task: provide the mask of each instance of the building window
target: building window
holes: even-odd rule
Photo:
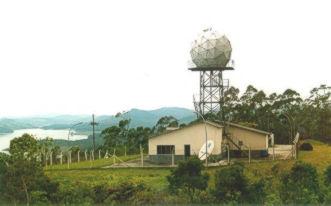
[[[175,146],[173,145],[157,145],[157,154],[170,154],[174,153],[175,149]]]

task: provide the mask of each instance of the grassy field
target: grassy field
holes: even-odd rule
[[[119,183],[127,181],[137,182],[141,182],[154,190],[160,190],[164,189],[167,185],[166,179],[165,177],[170,173],[169,169],[163,168],[114,168],[110,169],[89,169],[73,170],[51,171],[46,172],[51,178],[63,184],[72,185],[79,184],[88,185],[92,186],[101,184],[116,185]]]
[[[78,163],[76,162],[70,164],[69,169],[90,169],[101,168],[107,166],[109,166],[113,164],[113,158],[110,158],[106,159],[99,159],[92,161],[82,161]],[[68,167],[67,163],[63,163],[62,165],[60,164],[49,166],[46,168],[44,169],[49,170],[63,170],[68,169]],[[140,156],[138,155],[129,155],[121,157],[120,158],[121,160],[125,162],[133,159],[136,159]],[[119,160],[115,160],[117,164],[119,161]]]
[[[61,184],[70,184],[74,185],[80,183],[82,184],[93,185],[104,183],[111,185],[116,184],[120,182],[129,180],[133,181],[142,182],[147,186],[155,190],[164,190],[167,186],[166,176],[170,174],[170,168],[116,168],[102,169],[101,167],[112,164],[112,159],[106,160],[97,160],[92,163],[92,167],[90,162],[84,162],[73,164],[70,170],[66,169],[66,165],[59,165],[55,166],[51,169],[46,170],[46,174],[52,179],[57,181]],[[278,172],[274,170],[282,172],[289,170],[295,161],[293,160],[279,160],[275,161],[269,160],[254,161],[250,164],[247,163],[247,159],[243,160],[246,166],[245,172],[250,180],[258,179],[262,177],[272,177]],[[322,143],[317,141],[310,140],[309,142],[313,145],[314,150],[309,152],[299,152],[299,160],[313,164],[317,169],[319,174],[322,174],[327,166],[331,164],[331,146]],[[205,171],[211,175],[210,182],[210,186],[213,187],[214,176],[213,174],[221,167],[212,167]],[[125,158],[122,157],[123,160],[128,160],[136,158],[138,156],[128,156]]]

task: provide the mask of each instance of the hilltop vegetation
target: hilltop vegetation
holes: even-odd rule
[[[84,204],[91,205],[99,203],[107,203],[115,205],[132,204],[138,205],[155,204],[221,203],[242,204],[248,203],[274,205],[298,203],[306,204],[329,203],[331,191],[331,155],[331,147],[324,143],[314,140],[307,141],[314,147],[313,151],[304,151],[299,153],[299,162],[292,160],[273,160],[254,159],[250,165],[247,159],[232,159],[234,166],[222,166],[205,168],[199,160],[195,159],[190,163],[183,163],[178,169],[172,168],[103,168],[113,164],[112,159],[89,160],[71,164],[68,170],[66,163],[62,165],[44,166],[45,172],[41,171],[42,161],[38,161],[38,154],[44,151],[49,146],[47,142],[37,141],[28,135],[24,135],[12,141],[9,152],[11,156],[0,154],[0,189],[4,190],[0,196],[5,201],[21,203],[28,201],[35,204]],[[125,156],[119,157],[124,161],[135,159],[138,155]],[[27,180],[27,189],[23,188]],[[196,181],[190,182],[192,176]],[[196,184],[198,180],[202,183]],[[191,195],[192,191],[195,195]]]
[[[50,169],[46,170],[46,174],[53,180],[60,183],[60,190],[74,192],[78,186],[85,191],[91,190],[99,185],[105,185],[109,188],[116,188],[124,182],[128,182],[137,185],[144,185],[145,189],[129,197],[128,200],[132,203],[149,204],[147,203],[162,204],[182,204],[190,202],[190,197],[185,195],[179,191],[179,195],[173,194],[169,191],[169,183],[166,178],[171,174],[172,168],[123,168],[101,169],[103,168],[88,169],[84,166],[80,169],[76,167],[72,170],[68,170],[64,166],[62,170],[54,170]],[[254,160],[249,165],[247,159],[238,160],[244,165],[243,174],[247,180],[247,186],[256,187],[261,183],[260,181],[265,182],[261,192],[265,193],[263,200],[264,203],[281,205],[282,201],[280,194],[282,185],[281,182],[284,174],[288,174],[296,163],[293,159],[287,161],[281,160],[274,161],[268,160]],[[331,163],[331,146],[317,141],[309,141],[314,147],[314,151],[305,151],[299,153],[299,160],[313,166],[316,170],[318,184],[320,188],[319,190],[323,196],[323,201],[327,201],[329,188],[324,183],[326,178],[324,174],[326,170]],[[196,198],[192,201],[205,201],[205,203],[216,201],[209,192],[215,189],[216,185],[216,174],[221,170],[228,168],[226,165],[222,167],[212,167],[203,170],[203,174],[209,174],[208,189],[204,191],[197,192]],[[220,174],[226,173],[221,171]],[[227,175],[231,176],[232,172]],[[307,166],[303,165],[304,169]]]

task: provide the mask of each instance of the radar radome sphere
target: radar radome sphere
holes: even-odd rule
[[[198,38],[193,42],[192,47],[190,52],[193,63],[198,67],[226,67],[231,57],[232,48],[230,42],[225,35],[220,35],[215,31],[208,29],[209,30],[204,30],[202,34],[200,34]]]

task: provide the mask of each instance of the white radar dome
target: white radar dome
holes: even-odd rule
[[[194,64],[198,67],[226,67],[231,57],[232,50],[230,41],[228,39],[225,35],[221,35],[215,31],[211,29],[207,29],[202,32],[196,40],[192,43],[192,47],[190,51],[191,57]]]

